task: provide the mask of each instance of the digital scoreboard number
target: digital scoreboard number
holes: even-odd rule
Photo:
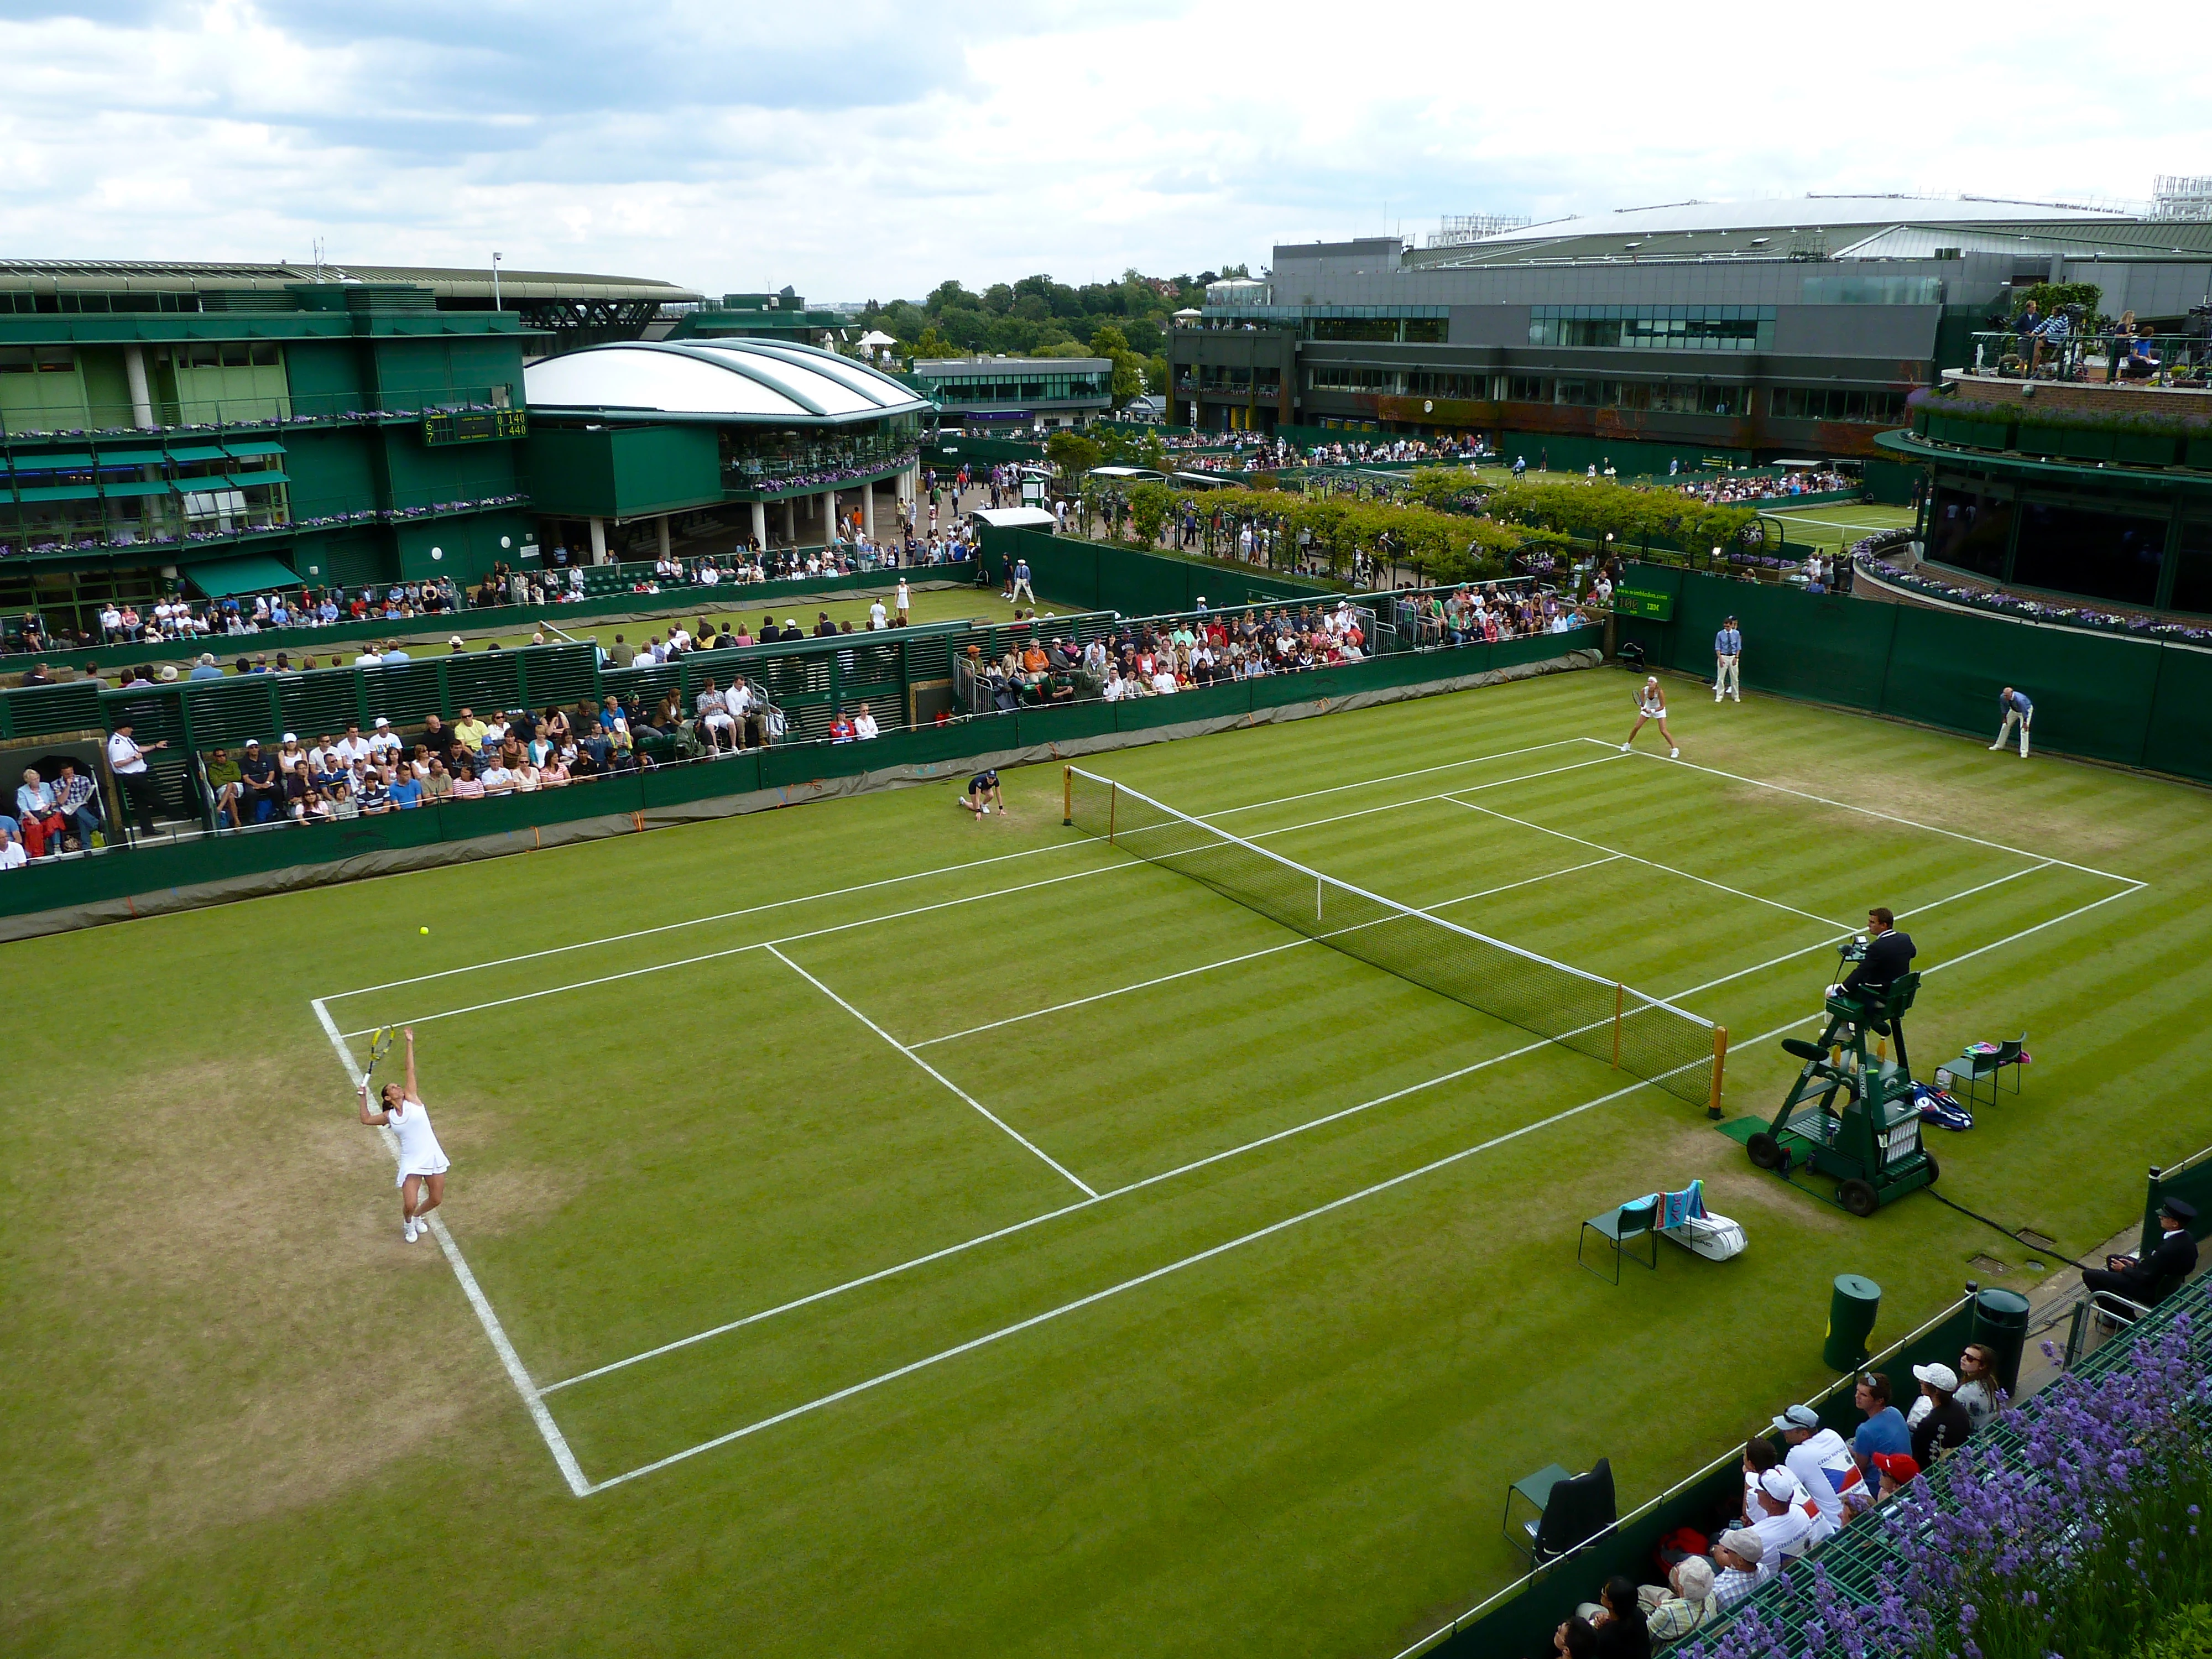
[[[422,434],[426,444],[431,446],[523,438],[527,434],[526,410],[520,409],[458,411],[441,411],[425,415]]]
[[[1673,596],[1666,593],[1637,590],[1620,586],[1615,588],[1613,598],[1613,607],[1617,615],[1663,622],[1671,620]]]

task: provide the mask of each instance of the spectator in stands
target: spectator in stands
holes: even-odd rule
[[[1714,1595],[1723,1612],[1731,1608],[1752,1593],[1769,1573],[1763,1540],[1756,1532],[1739,1528],[1723,1533],[1711,1554],[1715,1569]]]
[[[1561,1624],[1555,1633],[1554,1643],[1555,1653],[1567,1659],[1594,1659],[1598,1651],[1597,1632],[1589,1621],[1577,1614]]]
[[[242,806],[243,787],[241,769],[223,747],[214,750],[205,766],[207,783],[211,793],[219,823],[234,829],[243,827]]]
[[[864,702],[860,706],[854,721],[854,732],[857,738],[863,741],[872,740],[879,736],[879,726],[867,703]]]
[[[711,676],[706,678],[695,702],[696,729],[704,737],[709,753],[718,754],[725,745],[733,749],[738,746],[737,720],[728,708],[726,698]]]
[[[1971,1432],[1978,1432],[1997,1413],[2000,1390],[1996,1372],[1996,1357],[1994,1350],[1984,1343],[1968,1344],[1962,1352],[1960,1368],[1961,1380],[1955,1401],[1967,1412]]]
[[[28,856],[36,860],[58,854],[65,823],[54,788],[42,781],[36,769],[26,769],[16,793],[16,814]]]
[[[362,815],[382,815],[392,809],[385,768],[372,763],[366,768],[361,786],[354,793]]]
[[[485,724],[477,720],[471,707],[462,707],[453,729],[453,735],[461,745],[471,754],[479,750],[487,730]]]
[[[558,751],[549,752],[538,772],[540,787],[550,788],[566,787],[570,782],[570,775]]]
[[[1799,1481],[1788,1468],[1778,1466],[1765,1470],[1750,1496],[1750,1505],[1759,1512],[1754,1520],[1747,1509],[1747,1518],[1765,1545],[1767,1559],[1779,1563],[1803,1554],[1813,1545],[1814,1522],[1798,1504]]]
[[[264,754],[258,738],[248,738],[240,763],[243,782],[242,816],[248,824],[265,822],[276,814],[281,793],[277,768],[272,757]]]
[[[1857,1378],[1853,1403],[1866,1417],[1853,1438],[1854,1455],[1864,1468],[1877,1454],[1907,1452],[1911,1448],[1911,1431],[1902,1413],[1891,1403],[1892,1389],[1888,1378],[1883,1373],[1868,1372]]]
[[[1815,1528],[1826,1535],[1843,1524],[1845,1492],[1864,1486],[1862,1474],[1840,1434],[1823,1424],[1816,1410],[1802,1404],[1791,1406],[1771,1423],[1786,1444],[1785,1465],[1819,1509],[1820,1519]]]
[[[92,778],[79,771],[75,761],[64,757],[59,764],[59,775],[55,782],[58,806],[79,848],[90,851],[102,823],[97,791]]]
[[[1882,1453],[1874,1456],[1874,1466],[1880,1480],[1877,1503],[1887,1500],[1920,1475],[1920,1466],[1910,1455]]]
[[[434,754],[429,759],[427,769],[422,780],[425,804],[434,805],[452,798],[453,792],[453,781],[444,757]]]
[[[1718,1616],[1722,1607],[1715,1589],[1715,1571],[1711,1562],[1704,1557],[1690,1556],[1670,1570],[1667,1586],[1642,1586],[1637,1595],[1644,1609],[1647,1630],[1652,1645],[1677,1640],[1700,1628]]]
[[[853,743],[855,735],[853,720],[841,706],[833,716],[830,728],[830,740],[834,744]]]
[[[410,764],[397,768],[386,788],[393,808],[410,811],[422,805],[424,799],[423,784],[416,776]]]
[[[27,862],[27,856],[7,822],[0,822],[0,870],[23,868]]]
[[[456,800],[481,799],[487,794],[484,786],[477,776],[472,763],[465,759],[459,764],[458,771],[453,775],[451,793]]]
[[[1929,1403],[1923,1411],[1916,1401],[1911,1437],[1911,1455],[1921,1468],[1929,1468],[1942,1454],[1964,1443],[1972,1431],[1968,1410],[1955,1399],[1960,1384],[1958,1376],[1948,1365],[1933,1363],[1913,1367],[1913,1376],[1920,1382],[1922,1397]]]
[[[1583,1604],[1577,1608],[1577,1616],[1588,1621],[1596,1634],[1595,1654],[1601,1659],[1650,1659],[1651,1646],[1645,1613],[1639,1599],[1637,1586],[1626,1577],[1616,1575],[1605,1583],[1599,1604]]]
[[[204,653],[198,659],[187,678],[194,681],[222,678],[222,672],[213,653]]]

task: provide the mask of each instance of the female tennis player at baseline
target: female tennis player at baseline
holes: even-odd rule
[[[1678,757],[1680,752],[1667,724],[1665,699],[1657,676],[1650,676],[1637,695],[1638,717],[1628,740],[1620,745],[1623,753],[1629,750],[1635,738],[1647,722],[1655,722],[1669,746],[1670,757]]]
[[[445,1173],[450,1167],[419,1095],[411,1027],[404,1031],[406,1046],[405,1085],[388,1081],[380,1092],[380,1110],[370,1111],[367,1082],[361,1090],[360,1115],[363,1124],[390,1127],[399,1139],[398,1182],[402,1194],[404,1240],[411,1244],[428,1230],[427,1216],[442,1202]]]

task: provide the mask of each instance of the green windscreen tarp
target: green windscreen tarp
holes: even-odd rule
[[[206,598],[219,599],[238,594],[259,592],[300,586],[301,578],[276,558],[266,555],[245,555],[189,565],[184,571],[185,577]]]

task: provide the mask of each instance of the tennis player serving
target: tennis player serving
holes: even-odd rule
[[[1622,752],[1628,752],[1635,738],[1647,722],[1656,722],[1662,737],[1669,745],[1670,757],[1679,757],[1679,749],[1667,725],[1665,700],[1657,677],[1650,676],[1637,694],[1638,717],[1628,740],[1621,744]]]
[[[380,1091],[378,1110],[371,1111],[368,1081],[362,1083],[359,1103],[361,1121],[367,1125],[389,1127],[399,1139],[398,1183],[402,1194],[404,1240],[410,1244],[428,1230],[428,1214],[442,1202],[445,1173],[450,1167],[419,1095],[411,1027],[403,1032],[406,1046],[405,1083],[387,1082]]]

